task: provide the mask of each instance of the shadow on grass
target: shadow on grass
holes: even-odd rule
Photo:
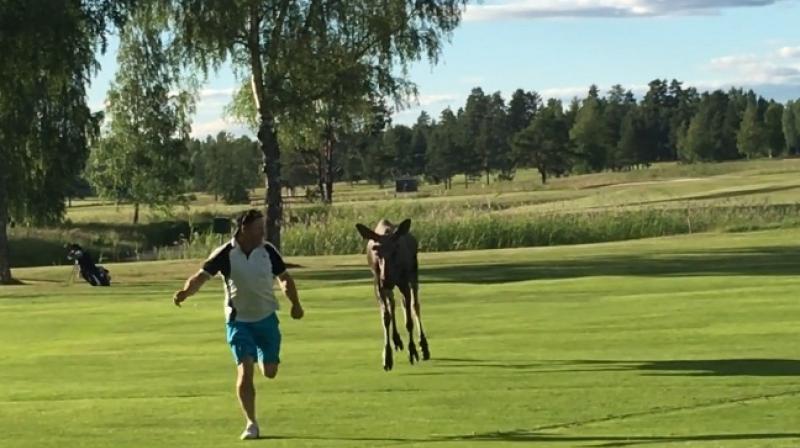
[[[598,366],[592,371],[611,371],[632,370],[645,372],[649,374],[671,376],[800,376],[800,360],[786,359],[718,359],[714,360],[677,360],[643,361],[593,360],[570,361],[573,365]]]
[[[573,445],[580,444],[586,446],[611,447],[619,447],[650,444],[683,443],[698,442],[749,441],[760,441],[790,439],[800,439],[800,433],[753,433],[731,434],[707,434],[676,436],[638,436],[634,435],[624,436],[607,436],[601,435],[593,436],[589,435],[585,436],[555,435],[522,430],[514,430],[453,437],[446,439],[447,441],[480,442],[510,442],[533,443],[561,443]]]
[[[409,437],[349,437],[301,435],[279,435],[262,437],[260,441],[281,440],[299,440],[358,442],[410,444],[424,443],[455,442],[462,442],[466,445],[472,445],[478,442],[497,442],[538,443],[544,444],[561,443],[573,446],[579,444],[583,446],[608,447],[620,447],[651,444],[684,443],[694,442],[759,441],[795,439],[800,439],[800,433],[756,433],[724,434],[705,434],[678,436],[673,435],[663,436],[650,436],[624,435],[614,436],[598,435],[576,436],[545,433],[527,430],[515,430],[451,436]]]
[[[11,280],[5,283],[0,283],[0,286],[22,286],[27,284],[18,279],[14,278],[11,279]]]
[[[636,371],[649,375],[678,376],[759,376],[763,377],[778,376],[791,377],[800,375],[800,360],[786,359],[723,359],[701,360],[543,360],[534,362],[489,360],[454,358],[442,358],[432,360],[437,368],[452,369],[460,369],[469,368],[474,370],[489,369],[524,370],[530,373],[552,373]]]

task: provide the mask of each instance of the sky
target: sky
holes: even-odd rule
[[[469,3],[460,26],[454,32],[435,66],[424,60],[411,66],[409,78],[418,85],[419,95],[408,108],[394,114],[393,123],[412,124],[423,109],[436,119],[445,107],[462,107],[472,87],[480,87],[487,93],[500,91],[507,100],[515,89],[535,90],[546,98],[568,99],[585,96],[589,86],[595,83],[603,92],[616,83],[641,95],[652,79],[678,79],[701,90],[741,86],[782,102],[800,98],[800,0],[486,0]],[[193,126],[193,135],[200,138],[226,130],[235,134],[252,134],[243,126],[225,117],[224,110],[238,82],[229,67],[225,66],[210,76],[201,91]],[[115,55],[118,41],[113,37],[107,53],[99,58],[102,67],[89,88],[89,106],[101,110],[107,90],[116,70]]]

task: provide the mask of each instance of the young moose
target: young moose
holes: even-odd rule
[[[374,231],[361,224],[356,225],[357,230],[367,242],[367,260],[374,277],[375,292],[380,308],[383,321],[384,337],[383,362],[384,370],[389,371],[393,366],[393,356],[389,336],[389,328],[391,323],[392,337],[395,350],[403,350],[403,342],[396,328],[394,295],[393,290],[396,285],[403,296],[403,306],[405,313],[405,322],[409,337],[409,360],[412,364],[419,359],[413,336],[414,322],[411,315],[412,309],[416,317],[419,334],[419,343],[424,361],[430,359],[430,352],[422,324],[418,291],[418,282],[417,241],[409,232],[411,221],[407,219],[397,226],[384,219],[377,224]]]

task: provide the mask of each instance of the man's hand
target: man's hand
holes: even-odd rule
[[[201,270],[196,274],[188,279],[185,284],[183,289],[176,292],[173,297],[173,303],[180,308],[180,304],[193,294],[197,293],[202,286],[210,277],[210,275]]]
[[[182,302],[184,302],[190,295],[189,291],[183,290],[179,290],[174,294],[173,298],[173,302],[176,306],[180,307]]]
[[[297,320],[302,319],[304,315],[304,311],[300,303],[294,303],[291,310],[291,316],[292,318]]]

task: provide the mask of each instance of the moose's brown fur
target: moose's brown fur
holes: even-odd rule
[[[396,328],[394,295],[393,290],[396,286],[403,296],[403,306],[405,313],[405,322],[409,337],[408,349],[410,364],[420,360],[413,337],[414,321],[415,316],[419,335],[419,343],[423,360],[431,359],[428,344],[424,331],[420,311],[417,250],[418,246],[417,241],[409,231],[411,222],[408,218],[397,226],[383,218],[372,231],[361,223],[355,226],[367,243],[367,260],[374,277],[375,294],[379,304],[382,318],[384,333],[383,364],[384,370],[389,371],[393,366],[393,356],[389,338],[390,328],[395,350],[403,350],[403,342]]]

